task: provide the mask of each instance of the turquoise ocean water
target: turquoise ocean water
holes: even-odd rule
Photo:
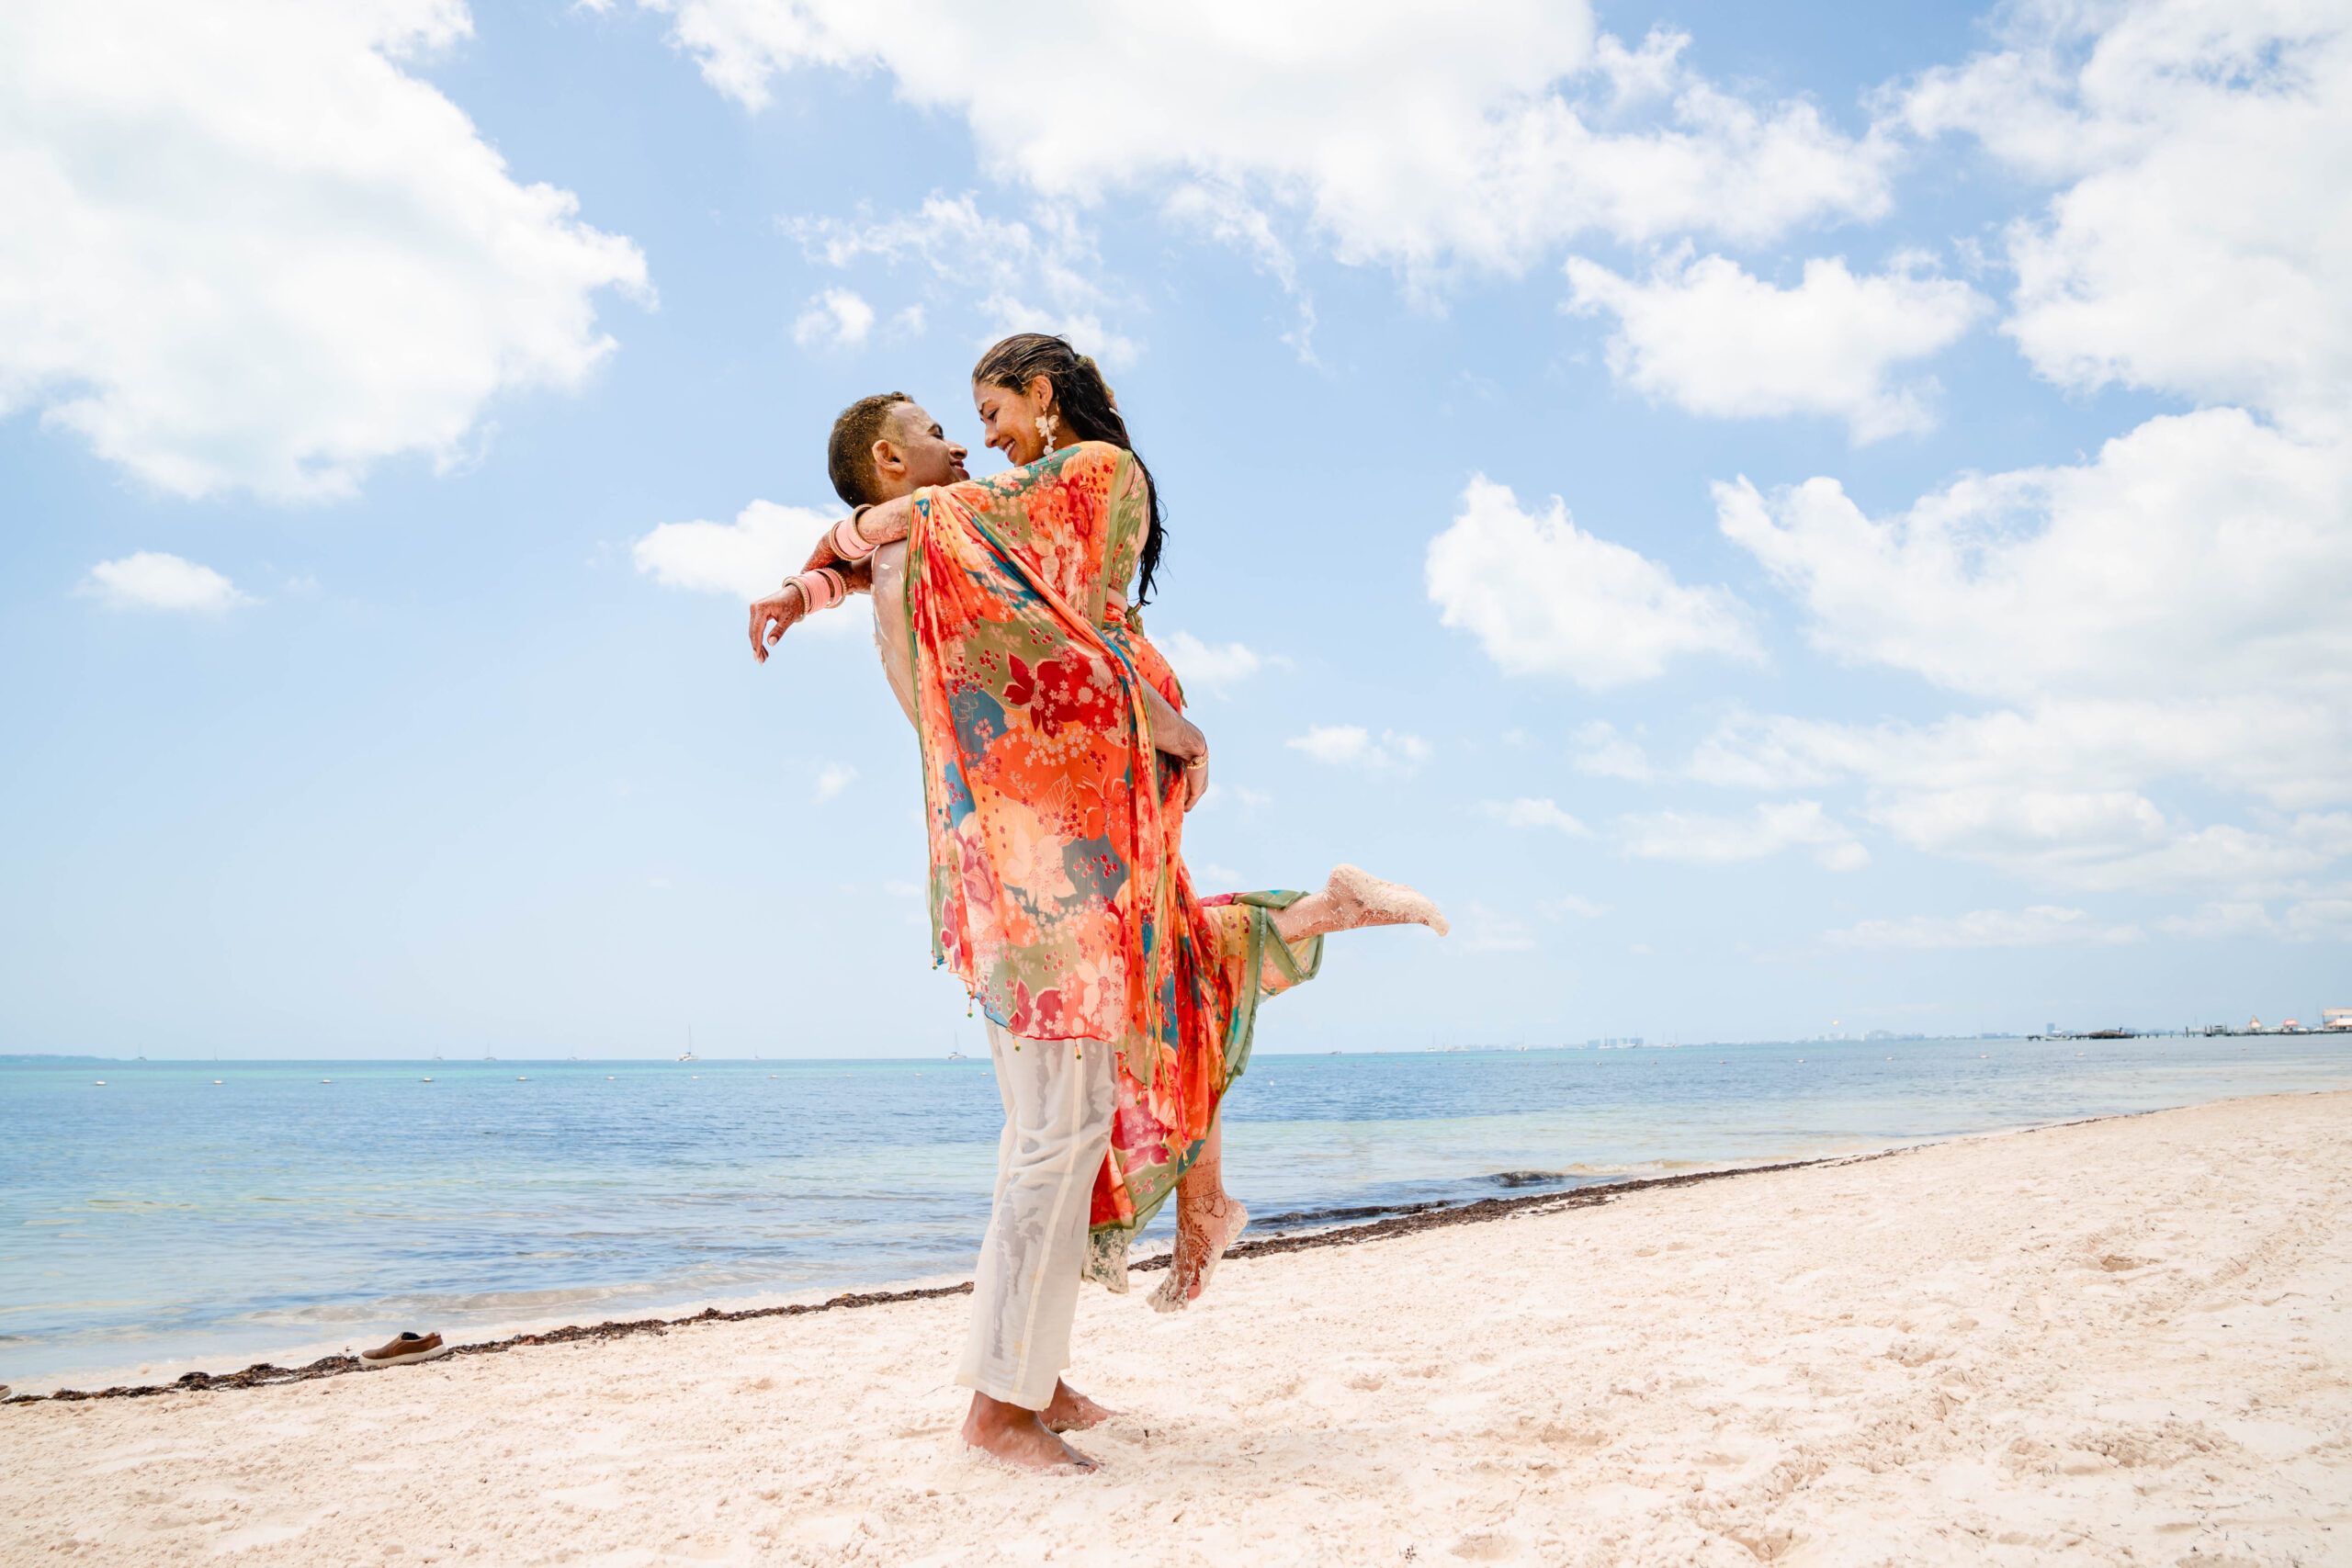
[[[983,1226],[1001,1110],[984,1060],[658,1063],[0,1063],[0,1380],[22,1390],[324,1354],[415,1325],[470,1338],[493,1330],[963,1273]],[[1259,1057],[1228,1102],[1227,1183],[1263,1222],[1328,1224],[1329,1211],[1478,1197],[1663,1171],[1866,1150],[1951,1135],[2268,1092],[2352,1088],[2352,1039],[2304,1036],[2126,1041],[1927,1041]]]

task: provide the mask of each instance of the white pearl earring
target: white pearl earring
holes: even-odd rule
[[[1037,415],[1036,426],[1044,444],[1044,453],[1048,455],[1055,450],[1055,441],[1058,420],[1057,415],[1050,413]]]

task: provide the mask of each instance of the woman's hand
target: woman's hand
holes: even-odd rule
[[[1176,759],[1185,769],[1185,810],[1188,814],[1206,792],[1208,743],[1200,728],[1178,711],[1148,680],[1140,683],[1141,696],[1155,750]]]
[[[750,605],[750,637],[755,660],[763,664],[767,660],[769,651],[789,628],[807,615],[807,604],[797,584],[788,581],[774,594]]]
[[[1204,796],[1209,786],[1208,759],[1204,751],[1196,761],[1187,763],[1184,774],[1185,793],[1183,809],[1188,815]]]
[[[1165,709],[1154,721],[1155,748],[1176,760],[1182,765],[1185,788],[1183,808],[1188,814],[1205,794],[1208,786],[1208,741],[1198,727],[1171,707],[1161,705]]]

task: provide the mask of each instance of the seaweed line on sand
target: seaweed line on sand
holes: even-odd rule
[[[1389,1239],[1436,1228],[1603,1205],[1628,1192],[1674,1188],[1752,1175],[1879,1159],[1908,1151],[1900,1149],[1658,1177],[1600,1182],[1572,1190],[1449,1204],[1416,1204],[1376,1222],[1240,1243],[1228,1249],[1228,1258],[1252,1258]],[[844,1293],[825,1301],[730,1311],[712,1307],[679,1319],[650,1318],[577,1325],[451,1347],[449,1356],[497,1355],[519,1347],[609,1340],[710,1323],[729,1323],[892,1304],[970,1293],[972,1282],[906,1291]],[[225,1375],[191,1371],[166,1384],[119,1385],[97,1391],[61,1389],[48,1394],[17,1394],[0,1401],[6,1405],[143,1397],[170,1393],[249,1388],[310,1381],[368,1371],[357,1357],[337,1354],[292,1369],[262,1362]],[[1131,1272],[1167,1269],[1170,1256],[1159,1255],[1131,1264]]]

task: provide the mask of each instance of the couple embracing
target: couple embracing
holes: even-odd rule
[[[988,443],[1013,466],[975,481],[940,424],[903,393],[860,399],[837,420],[828,450],[831,479],[854,513],[826,533],[802,572],[751,609],[751,642],[761,661],[796,622],[870,591],[881,660],[919,739],[927,814],[933,958],[955,971],[985,1015],[1005,1118],[991,1216],[978,1262],[969,1329],[956,1382],[974,1391],[964,1439],[1012,1465],[1044,1472],[1095,1468],[1058,1436],[1114,1415],[1062,1382],[1081,1279],[1126,1291],[1128,1245],[1172,1194],[1179,1210],[1175,1258],[1150,1304],[1172,1312],[1199,1296],[1247,1216],[1221,1187],[1219,1101],[1249,1060],[1258,999],[1314,976],[1324,934],[1375,924],[1446,924],[1427,898],[1342,864],[1320,891],[1196,896],[1182,855],[1182,819],[1207,789],[1207,739],[1185,716],[1182,687],[1139,623],[1165,542],[1154,483],[1096,367],[1060,338],[1023,333],[991,347],[973,371],[971,393]]]

